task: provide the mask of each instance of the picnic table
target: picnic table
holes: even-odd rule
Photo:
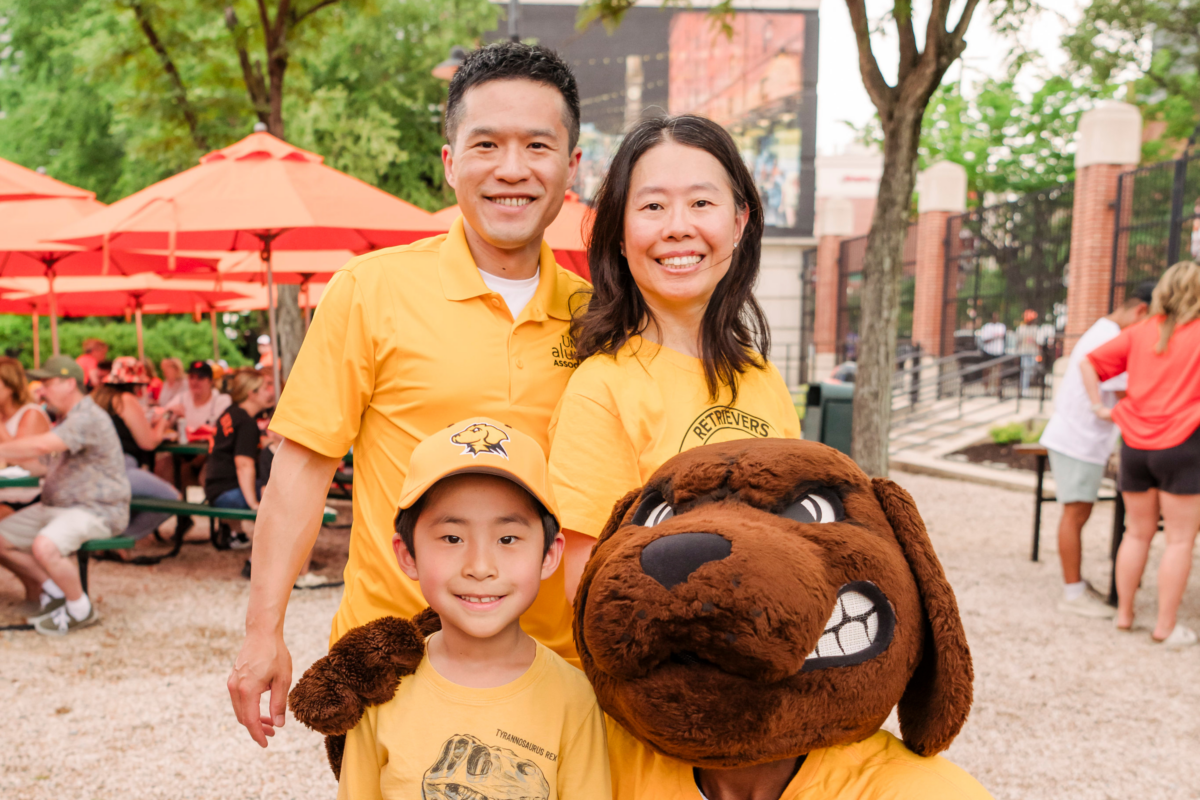
[[[184,458],[193,458],[200,455],[206,455],[209,451],[209,446],[207,440],[194,442],[182,443],[167,441],[163,441],[155,451],[169,453],[172,457],[174,484],[182,496],[186,496],[186,490],[182,483],[182,465]]]
[[[1056,502],[1056,497],[1052,495],[1047,496],[1044,491],[1044,480],[1048,458],[1048,450],[1043,446],[1036,443],[1014,445],[1014,451],[1036,456],[1036,480],[1031,561],[1039,561],[1039,553],[1042,504],[1046,502]],[[1121,491],[1116,491],[1110,496],[1101,495],[1097,498],[1097,502],[1115,501],[1110,554],[1113,563],[1108,596],[1108,603],[1115,606],[1117,602],[1115,579],[1115,559],[1125,531],[1125,508]]]
[[[32,488],[40,486],[40,480],[39,476],[28,475],[17,477],[0,477],[0,489],[7,488]]]

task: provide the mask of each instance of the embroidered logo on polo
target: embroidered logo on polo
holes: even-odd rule
[[[485,423],[475,423],[454,434],[450,438],[453,443],[464,446],[461,455],[469,455],[474,458],[483,453],[490,453],[501,457],[507,460],[509,457],[504,447],[504,442],[508,441],[510,437],[501,428]]]
[[[699,445],[749,438],[767,438],[777,435],[770,423],[760,418],[729,406],[713,406],[705,410],[690,423],[679,447],[679,453]]]
[[[564,334],[560,336],[559,343],[552,348],[551,352],[553,360],[554,366],[574,369],[579,366],[575,347],[568,335]]]

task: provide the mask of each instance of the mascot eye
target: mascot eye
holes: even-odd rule
[[[648,527],[653,527],[674,516],[674,509],[662,496],[659,492],[651,492],[642,500],[632,520],[633,524]]]
[[[800,522],[809,523],[828,523],[844,520],[844,509],[841,501],[837,494],[830,490],[824,489],[816,489],[802,495],[782,512],[781,516]]]

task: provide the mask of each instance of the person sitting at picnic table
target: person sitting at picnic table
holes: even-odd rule
[[[41,588],[40,612],[29,619],[38,634],[64,635],[96,623],[100,616],[83,590],[74,554],[86,541],[118,535],[128,525],[131,494],[118,435],[110,419],[83,390],[86,377],[77,363],[67,355],[49,358],[41,370],[31,370],[28,375],[44,380],[44,398],[58,413],[62,420],[49,432],[0,444],[0,460],[22,462],[33,473],[45,473],[41,501],[0,520],[0,552],[4,564],[27,580],[36,581]]]
[[[156,399],[159,406],[166,407],[178,396],[187,390],[187,383],[185,379],[181,359],[172,357],[162,359],[160,363],[160,369],[162,376],[162,385]]]
[[[213,428],[219,418],[232,402],[230,396],[214,389],[214,374],[212,366],[200,359],[189,364],[187,375],[187,390],[180,393],[168,404],[163,407],[174,421],[182,420],[187,431],[193,432],[203,428]],[[199,455],[185,461],[182,465],[183,473],[181,485],[202,484],[201,472],[206,460],[206,455]],[[161,453],[156,466],[156,474],[165,478],[171,476],[173,470],[172,459],[169,454]]]
[[[1121,331],[1145,318],[1154,287],[1153,281],[1139,285],[1116,311],[1096,321],[1076,342],[1059,388],[1055,392],[1054,411],[1040,438],[1040,444],[1046,447],[1055,484],[1055,496],[1062,509],[1058,532],[1058,547],[1064,582],[1063,595],[1058,604],[1059,611],[1095,618],[1112,618],[1115,610],[1081,576],[1081,533],[1098,498],[1104,472],[1119,434],[1115,425],[1094,412],[1083,381],[1081,364],[1090,352],[1119,335]],[[1127,377],[1123,372],[1101,385],[1101,403],[1109,409],[1124,395]]]
[[[260,486],[257,480],[257,468],[261,431],[255,418],[263,410],[275,405],[274,379],[258,370],[244,369],[231,374],[228,385],[233,404],[219,417],[210,450],[205,487],[206,500],[215,507],[258,510]],[[244,532],[228,536],[231,549],[242,549],[250,546],[250,541]]]
[[[0,443],[40,435],[50,430],[50,419],[40,405],[33,402],[22,365],[17,360],[10,358],[0,358]],[[40,495],[40,487],[0,489],[0,519],[36,502]],[[36,603],[41,590],[40,585],[22,573],[16,572],[24,585],[27,600]],[[4,564],[3,553],[0,553],[0,564]]]
[[[157,404],[162,387],[162,381],[152,360],[148,358],[142,358],[140,362],[149,380],[149,382],[139,397],[139,401],[148,412],[152,406]]]
[[[82,344],[82,354],[75,359],[85,374],[86,387],[90,389],[98,386],[100,382],[97,372],[100,363],[107,359],[108,344],[100,339],[88,338]]]
[[[1116,556],[1115,573],[1118,602],[1116,624],[1119,630],[1132,630],[1135,599],[1161,515],[1166,542],[1158,573],[1158,615],[1151,639],[1174,648],[1198,643],[1197,633],[1176,620],[1192,564],[1195,540],[1200,527],[1200,265],[1190,261],[1176,263],[1164,273],[1153,292],[1149,318],[1088,354],[1081,367],[1084,384],[1097,417],[1116,421],[1123,439],[1118,478],[1127,514],[1127,530]],[[1110,410],[1101,400],[1100,382],[1128,370],[1127,395]]]
[[[152,423],[139,400],[149,382],[144,365],[132,357],[119,357],[113,361],[113,369],[106,381],[91,394],[93,401],[110,416],[122,447],[125,469],[131,488],[132,496],[168,500],[181,500],[181,495],[173,485],[153,474],[155,450],[161,443],[169,420],[164,414]],[[134,513],[123,535],[140,541],[170,518],[171,513],[144,511]],[[181,515],[178,524],[190,529],[193,523],[190,516]],[[107,557],[125,560],[114,551]]]

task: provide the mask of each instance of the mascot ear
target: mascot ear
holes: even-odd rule
[[[898,705],[898,714],[903,740],[910,749],[922,756],[931,756],[947,748],[965,723],[972,701],[973,667],[954,594],[945,576],[914,502],[905,490],[890,480],[877,478],[872,480],[874,492],[892,528],[915,579],[927,621],[922,657]]]

